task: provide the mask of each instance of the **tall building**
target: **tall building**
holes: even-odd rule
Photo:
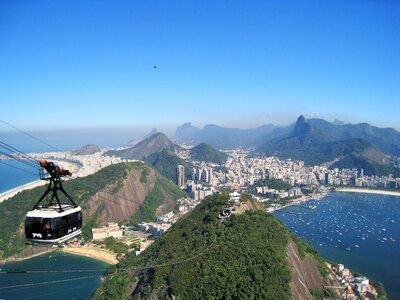
[[[193,181],[196,180],[196,168],[192,168],[191,174],[191,178]]]
[[[209,181],[209,176],[208,178],[209,173],[208,173],[207,169],[203,169],[201,175],[201,181],[202,181],[206,183],[210,182]]]
[[[180,165],[179,164],[176,168],[176,184],[181,188],[185,186],[185,179],[184,170],[184,166]]]
[[[214,169],[210,168],[208,170],[208,179],[209,181],[207,182],[212,183],[213,179],[213,170]]]

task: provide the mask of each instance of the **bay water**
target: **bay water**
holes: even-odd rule
[[[106,263],[89,258],[60,252],[55,252],[36,257],[23,261],[4,264],[0,266],[0,299],[12,300],[43,299],[89,299],[101,281],[102,276],[108,267]]]
[[[301,238],[317,249],[324,259],[337,263],[342,263],[353,271],[358,272],[373,280],[383,283],[390,299],[400,299],[400,197],[374,194],[334,192],[319,201],[313,200],[275,212],[275,216],[282,221]]]

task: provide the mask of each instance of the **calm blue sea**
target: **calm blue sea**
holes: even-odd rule
[[[89,258],[61,253],[47,254],[24,261],[0,265],[1,270],[0,275],[0,299],[5,299],[9,300],[16,299],[20,300],[27,299],[89,299],[97,287],[101,282],[101,277],[108,265],[102,262]],[[16,269],[26,271],[26,273],[6,273],[6,270],[11,270]]]
[[[361,273],[374,280],[383,282],[390,299],[400,299],[400,197],[370,194],[334,192],[319,201],[311,201],[295,206],[294,205],[274,214],[300,237],[315,247],[326,260],[343,264],[353,270]],[[306,209],[310,206],[316,206],[316,209]]]
[[[13,160],[0,160],[0,193],[7,191],[25,184],[39,179],[38,173],[32,168],[20,162]]]

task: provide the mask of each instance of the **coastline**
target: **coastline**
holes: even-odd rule
[[[354,188],[337,188],[333,191],[342,192],[363,193],[374,194],[386,195],[395,196],[400,196],[400,192],[393,191],[377,190],[372,189]]]
[[[0,265],[2,264],[18,262],[27,260],[43,255],[58,251],[74,255],[82,256],[94,259],[100,261],[104,262],[110,265],[117,265],[118,261],[115,254],[112,252],[107,250],[92,246],[87,246],[85,247],[73,247],[57,248],[53,248],[27,256],[23,257],[13,257],[7,258],[0,260]]]
[[[36,187],[41,186],[46,184],[46,181],[42,180],[38,180],[31,182],[18,187],[12,189],[7,191],[0,194],[0,203],[14,196],[20,192],[26,190],[32,189]]]
[[[91,246],[79,247],[69,247],[61,248],[60,251],[65,253],[87,257],[101,261],[111,265],[116,265],[118,262],[115,253],[112,252],[107,250],[96,247],[89,245]]]
[[[56,251],[56,249],[55,248],[51,248],[47,250],[46,250],[36,253],[27,256],[21,257],[11,257],[3,259],[0,260],[0,265],[2,264],[18,262],[28,260],[36,257]]]
[[[357,193],[376,194],[381,195],[396,196],[400,197],[400,190],[399,192],[395,191],[383,190],[368,189],[362,188],[348,188],[342,187],[344,188],[337,188],[333,191],[331,192],[346,192]],[[313,194],[309,197],[303,196],[297,199],[295,199],[291,202],[277,208],[273,208],[271,207],[266,209],[267,212],[271,213],[278,210],[281,210],[290,206],[296,205],[311,200],[319,200],[323,199],[326,195],[321,195],[317,193],[318,194]]]
[[[33,181],[1,193],[0,194],[0,203],[8,199],[25,190],[33,189],[33,188],[44,185],[48,183],[47,181],[38,179],[38,180]],[[80,167],[78,164],[60,160],[54,160],[55,163],[66,169],[68,169],[75,174],[78,173]]]

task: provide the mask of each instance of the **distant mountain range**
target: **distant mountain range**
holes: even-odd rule
[[[237,129],[225,128],[214,125],[209,125],[200,130],[188,123],[178,127],[174,139],[183,143],[194,143],[202,141],[188,151],[191,159],[222,164],[226,161],[228,155],[213,148],[225,148],[246,147],[252,149],[252,155],[259,155],[276,156],[282,159],[289,159],[303,160],[306,165],[315,165],[336,160],[332,167],[364,169],[365,175],[379,175],[400,174],[399,170],[391,165],[391,156],[400,156],[400,133],[391,128],[377,128],[366,123],[356,124],[348,124],[335,120],[335,124],[321,119],[306,119],[301,115],[294,124],[286,127],[278,127],[271,125],[266,125],[253,129]],[[183,149],[161,132],[143,137],[141,141],[128,149],[108,151],[106,155],[114,155],[126,159],[133,159],[144,160],[164,173],[168,178],[172,179],[176,163],[186,165],[176,156],[176,152]]]
[[[278,127],[270,124],[261,126],[253,129],[246,129],[226,128],[215,125],[207,125],[202,129],[192,126],[191,123],[186,123],[177,128],[173,139],[179,143],[184,143],[192,145],[196,145],[202,143],[206,143],[219,149],[230,149],[240,147],[247,147],[256,144],[259,139],[265,137]]]
[[[271,124],[252,129],[239,129],[225,128],[214,125],[208,125],[201,129],[194,127],[188,122],[177,128],[174,139],[182,143],[194,144],[201,143],[208,143],[213,146],[222,149],[230,149],[240,147],[253,148],[253,154],[274,155],[284,159],[289,158],[303,160],[308,165],[320,164],[341,158],[334,166],[338,167],[363,168],[368,175],[374,174],[379,175],[398,174],[398,170],[390,165],[390,156],[400,156],[400,133],[392,128],[379,128],[366,123],[354,124],[347,124],[338,120],[331,123],[322,119],[306,119],[301,115],[295,123],[286,127],[278,127]]]
[[[226,128],[215,125],[207,125],[202,129],[192,126],[191,123],[186,123],[177,128],[173,139],[178,142],[196,145],[200,143],[207,143],[219,149],[231,149],[239,147],[254,147],[258,148],[264,146],[268,141],[286,138],[292,135],[295,128],[295,124],[290,125],[285,127],[281,127],[270,124],[251,129],[244,129]],[[311,126],[310,130],[317,131],[319,135],[318,139],[331,142],[357,138],[364,139],[386,154],[400,156],[400,133],[394,129],[390,128],[378,128],[367,123],[353,124],[347,124],[341,121],[336,120],[332,123],[321,119],[307,119],[307,123]]]
[[[304,160],[306,164],[311,165],[319,164],[352,154],[373,160],[381,164],[387,164],[388,162],[386,155],[373,146],[370,142],[362,138],[348,138],[341,140],[336,140],[332,138],[333,133],[321,128],[322,127],[313,125],[318,124],[319,120],[313,120],[309,121],[300,115],[291,133],[284,136],[275,138],[265,143],[254,151],[254,154],[261,154],[270,156],[274,155],[284,159],[291,158],[293,159]]]
[[[364,175],[375,175],[382,176],[391,174],[395,176],[400,176],[400,170],[391,165],[390,157],[386,154],[396,154],[398,150],[396,144],[396,137],[399,133],[391,129],[381,129],[366,124],[348,125],[334,125],[323,120],[317,119],[306,120],[303,116],[300,116],[295,124],[293,129],[290,133],[283,136],[274,138],[266,142],[255,150],[252,154],[274,155],[280,158],[285,159],[289,158],[302,160],[308,165],[315,165],[334,160],[340,158],[330,168],[351,168],[364,169]],[[386,153],[380,149],[386,149]]]

